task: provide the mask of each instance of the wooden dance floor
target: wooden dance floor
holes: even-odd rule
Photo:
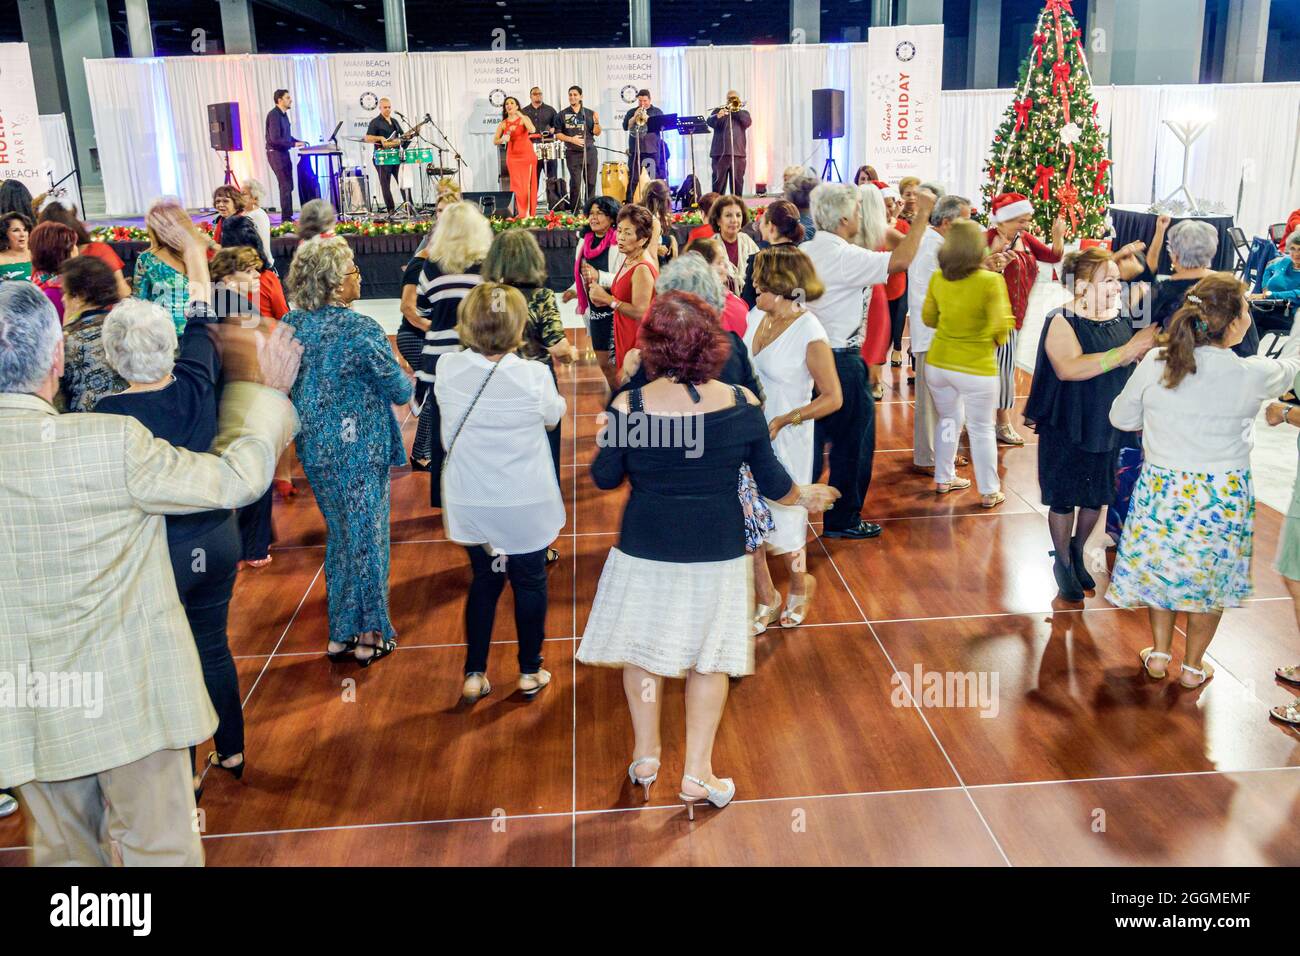
[[[726,810],[700,809],[693,824],[675,798],[683,760],[682,684],[668,682],[662,772],[647,806],[626,779],[633,741],[618,671],[575,666],[574,654],[627,493],[597,491],[588,475],[601,400],[593,366],[560,372],[570,410],[563,424],[563,489],[569,517],[552,570],[545,659],[554,682],[532,703],[518,696],[510,591],[502,599],[489,675],[495,690],[472,709],[459,704],[468,562],[427,505],[429,475],[393,471],[391,606],[401,650],[372,669],[328,663],[323,523],[304,481],[296,500],[276,503],[274,562],[262,571],[241,571],[229,618],[245,702],[248,771],[242,782],[210,771],[202,804],[208,865],[994,865],[1300,864],[1300,736],[1268,719],[1268,707],[1292,697],[1272,676],[1274,665],[1300,662],[1300,640],[1282,582],[1271,566],[1282,521],[1276,511],[1259,507],[1254,600],[1227,615],[1210,653],[1218,675],[1198,692],[1146,680],[1136,653],[1150,642],[1144,614],[1113,609],[1098,595],[1075,607],[1057,602],[1033,446],[1000,451],[1007,503],[991,514],[981,510],[976,490],[937,499],[928,479],[911,471],[911,404],[903,369],[887,369],[887,398],[878,408],[878,445],[866,516],[884,525],[881,539],[858,542],[810,540],[809,566],[820,584],[808,624],[759,637],[756,674],[734,683],[715,749],[715,773],[736,778],[739,796]],[[905,705],[896,677],[965,675],[992,694],[986,701],[940,698],[921,709]],[[22,813],[0,823],[0,866],[27,863]]]

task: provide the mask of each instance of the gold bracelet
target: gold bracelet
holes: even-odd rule
[[[802,417],[801,410],[797,409],[793,413],[793,417],[790,423],[791,426],[797,426],[801,425],[803,420]]]

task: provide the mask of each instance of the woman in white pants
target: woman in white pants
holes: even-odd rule
[[[934,440],[936,492],[941,495],[971,487],[970,480],[955,476],[955,456],[964,413],[982,506],[991,509],[1006,500],[1000,489],[995,431],[999,386],[996,348],[1008,340],[1015,321],[1005,283],[999,275],[982,268],[989,249],[980,227],[969,221],[954,222],[938,255],[940,269],[931,278],[922,312],[923,323],[936,331],[927,356],[926,382],[937,410]]]

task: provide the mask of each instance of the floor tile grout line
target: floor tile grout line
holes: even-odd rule
[[[751,805],[816,800],[895,796],[958,792],[968,790],[987,790],[1097,783],[1118,783],[1175,778],[1300,771],[1300,766],[1286,766],[1162,773],[1035,781],[1017,781],[1000,783],[858,791],[740,799],[733,801],[734,805]],[[421,820],[395,821],[235,832],[204,835],[203,840],[211,840],[359,830],[490,822],[498,820],[526,820],[642,812],[680,809],[676,803],[580,810],[465,817],[434,818]],[[0,848],[0,852],[12,852],[31,848],[25,847]]]
[[[950,768],[997,850],[1008,867],[1012,865],[1004,849],[965,783],[961,775],[921,707],[913,695],[911,687],[902,680],[903,676],[893,661],[891,656],[868,619],[856,596],[844,577],[823,539],[818,534],[817,541],[854,604],[893,673],[895,679],[900,681],[919,716]]]
[[[322,573],[324,568],[323,561],[307,586],[297,606],[292,614],[275,646],[267,657],[266,662],[241,703],[241,709],[245,711],[252,696],[283,642],[309,596],[312,589]]]
[[[576,644],[573,644],[570,652],[572,713],[571,730],[571,805],[570,866],[576,869],[577,789],[576,769],[577,711],[576,701],[577,673]],[[575,414],[573,453],[572,496],[574,513],[572,518],[574,531],[572,560],[573,570],[571,585],[571,634],[576,635],[576,595],[578,571],[577,523],[577,507],[578,473],[577,452],[578,448],[576,410],[579,399],[577,375],[572,380]]]

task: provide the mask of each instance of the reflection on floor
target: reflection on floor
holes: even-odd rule
[[[647,806],[627,783],[632,740],[618,672],[577,666],[573,658],[627,491],[596,490],[588,475],[601,401],[593,368],[560,372],[570,410],[563,424],[563,489],[569,517],[551,573],[546,660],[555,682],[531,703],[515,694],[511,596],[502,599],[490,676],[497,690],[471,710],[458,705],[468,562],[427,505],[429,475],[393,471],[392,614],[402,645],[394,657],[369,670],[327,662],[322,522],[305,481],[296,500],[276,503],[277,544],[270,567],[240,573],[229,635],[245,693],[249,769],[242,782],[210,773],[202,805],[209,865],[990,864],[1300,864],[1300,737],[1266,719],[1267,707],[1293,696],[1271,676],[1275,664],[1300,661],[1291,603],[1271,565],[1281,518],[1265,506],[1259,512],[1254,600],[1227,615],[1211,653],[1219,674],[1198,693],[1142,678],[1135,655],[1149,641],[1143,614],[1111,608],[1099,594],[1074,607],[1055,601],[1046,522],[1037,496],[1034,446],[1001,450],[1007,504],[985,513],[973,491],[938,498],[911,468],[911,395],[902,370],[889,369],[867,516],[885,526],[882,538],[865,542],[811,540],[809,566],[821,584],[808,625],[759,637],[756,674],[735,683],[717,740],[715,770],[738,781],[738,800],[724,811],[702,809],[692,824],[674,799],[682,767],[683,714],[681,685],[668,687],[662,772]],[[0,822],[0,865],[26,863],[22,815]],[[922,703],[908,707],[904,684]]]

